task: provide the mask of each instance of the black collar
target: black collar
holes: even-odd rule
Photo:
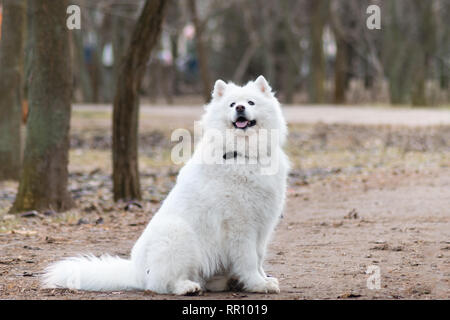
[[[228,160],[226,159],[231,159],[235,158],[234,159],[238,157],[238,156],[242,156],[247,159],[249,159],[250,158],[246,155],[244,155],[244,156],[236,151],[230,151],[223,154],[223,159]]]
[[[232,151],[228,152],[223,155],[223,159],[228,160],[226,159],[237,158],[238,154],[237,151]]]

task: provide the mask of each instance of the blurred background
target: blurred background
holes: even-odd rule
[[[148,70],[141,93],[151,101],[160,98],[169,103],[182,96],[202,96],[206,101],[213,81],[218,78],[243,83],[262,73],[274,87],[283,103],[384,103],[429,106],[441,105],[449,102],[450,48],[450,0],[386,0],[382,1],[350,0],[293,0],[271,1],[237,0],[226,1],[210,0],[171,1],[159,45],[148,64]],[[84,102],[110,102],[115,66],[129,37],[143,0],[114,0],[92,1],[75,1],[83,10],[82,32],[76,32],[73,45],[77,57],[75,99]],[[377,4],[381,9],[382,30],[369,30],[365,24],[369,16],[366,11],[370,4]]]
[[[158,166],[170,167],[171,131],[180,127],[192,130],[194,121],[200,119],[203,104],[209,101],[213,83],[217,78],[242,84],[262,74],[266,77],[282,103],[289,106],[283,110],[291,131],[287,148],[299,178],[321,175],[345,168],[363,170],[400,160],[406,168],[409,164],[440,166],[449,162],[450,40],[450,0],[282,0],[278,1],[232,0],[227,1],[211,0],[154,1],[134,0],[79,0],[58,2],[57,8],[48,0],[1,0],[0,5],[0,116],[0,181],[9,179],[25,181],[39,167],[41,176],[46,178],[50,160],[62,168],[47,182],[49,186],[62,180],[60,189],[66,189],[66,181],[79,160],[91,170],[97,170],[100,162],[90,157],[99,150],[105,176],[118,174],[132,186],[114,199],[141,199],[139,173]],[[78,5],[80,25],[74,29],[66,28],[73,13],[68,5]],[[428,158],[411,156],[410,152],[424,152]],[[379,10],[379,27],[371,28],[377,21],[375,8]],[[15,198],[12,190],[6,197],[9,203]],[[36,177],[37,188],[42,186],[42,179]],[[129,63],[140,53],[141,61]],[[22,191],[23,199],[28,194],[25,186]],[[27,204],[26,208],[40,207]],[[115,166],[121,161],[124,167]]]
[[[450,68],[450,0],[282,0],[278,1],[236,0],[223,1],[215,0],[150,1],[138,0],[79,0],[58,2],[57,8],[48,0],[1,0],[0,5],[0,122],[0,180],[23,180],[22,198],[26,198],[27,177],[39,167],[41,178],[33,179],[39,189],[52,160],[60,169],[45,182],[50,186],[61,181],[60,189],[66,189],[67,176],[81,163],[80,171],[101,169],[105,177],[118,174],[131,186],[121,193],[115,190],[115,199],[141,199],[139,173],[161,167],[179,170],[170,160],[171,132],[178,127],[192,130],[194,121],[201,119],[201,105],[208,102],[214,82],[217,78],[243,84],[261,74],[266,77],[282,103],[290,131],[288,150],[298,177],[302,180],[335,172],[359,172],[400,162],[404,166],[440,166],[449,162],[450,140],[449,86]],[[78,5],[80,22],[74,30],[67,27],[73,13],[68,5]],[[125,67],[140,50],[142,57],[134,70]],[[6,196],[8,205],[14,200],[17,185],[13,184]],[[52,199],[50,191],[34,197]],[[23,208],[41,207],[32,202]],[[151,11],[160,5],[163,11]],[[116,167],[121,160],[125,167]],[[64,208],[58,201],[56,208]]]
[[[436,106],[449,104],[450,46],[450,0],[292,0],[270,1],[238,0],[184,0],[170,1],[158,46],[152,53],[141,88],[141,95],[147,102],[174,103],[202,102],[208,99],[213,81],[218,78],[243,83],[262,74],[269,80],[282,103],[371,104],[396,104],[423,106]],[[75,84],[73,97],[75,102],[94,103],[112,103],[118,63],[126,48],[144,0],[75,0],[70,3],[80,5],[82,14],[81,29],[72,31],[72,48]],[[374,4],[381,8],[381,29],[369,30],[365,24],[370,15],[366,12],[368,6]]]

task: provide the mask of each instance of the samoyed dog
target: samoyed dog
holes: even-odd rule
[[[50,265],[45,271],[42,285],[47,288],[66,288],[97,291],[130,290],[150,290],[157,293],[183,295],[198,293],[203,290],[216,291],[230,290],[230,284],[244,291],[262,293],[276,293],[280,291],[277,279],[266,275],[263,264],[268,241],[282,213],[285,200],[286,184],[289,162],[282,149],[287,133],[287,128],[280,105],[265,78],[261,76],[241,87],[218,79],[214,87],[211,100],[202,119],[203,133],[192,156],[180,171],[175,185],[134,246],[129,260],[106,255],[100,257],[84,256],[68,258]],[[234,142],[218,138],[218,133],[233,137]],[[235,146],[240,143],[245,146],[240,150]],[[269,163],[271,170],[263,170]],[[258,140],[257,145],[248,142]]]

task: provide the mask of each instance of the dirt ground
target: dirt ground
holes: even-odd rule
[[[71,290],[49,290],[39,288],[39,276],[48,264],[58,259],[80,253],[111,254],[127,257],[132,246],[173,184],[178,168],[169,164],[159,151],[170,149],[163,133],[142,133],[142,143],[151,147],[141,149],[143,200],[139,203],[112,203],[111,198],[109,147],[108,132],[98,136],[96,129],[106,120],[100,115],[85,117],[85,113],[76,115],[74,120],[70,172],[70,189],[78,207],[68,213],[34,212],[19,216],[9,215],[6,210],[13,200],[17,183],[9,182],[0,184],[0,285],[0,299],[450,299],[450,168],[449,127],[422,130],[386,127],[365,127],[322,125],[291,127],[291,139],[288,149],[293,161],[293,171],[290,176],[286,209],[271,241],[265,265],[266,272],[279,279],[281,293],[276,295],[249,294],[240,292],[208,293],[194,297],[179,297],[168,295],[156,295],[151,292],[83,292]],[[366,272],[370,266],[380,267],[381,289],[368,289]],[[87,126],[96,132],[90,133],[85,130]]]

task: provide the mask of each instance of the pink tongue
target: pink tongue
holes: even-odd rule
[[[245,128],[247,126],[248,122],[249,121],[238,121],[235,123],[238,128]]]

